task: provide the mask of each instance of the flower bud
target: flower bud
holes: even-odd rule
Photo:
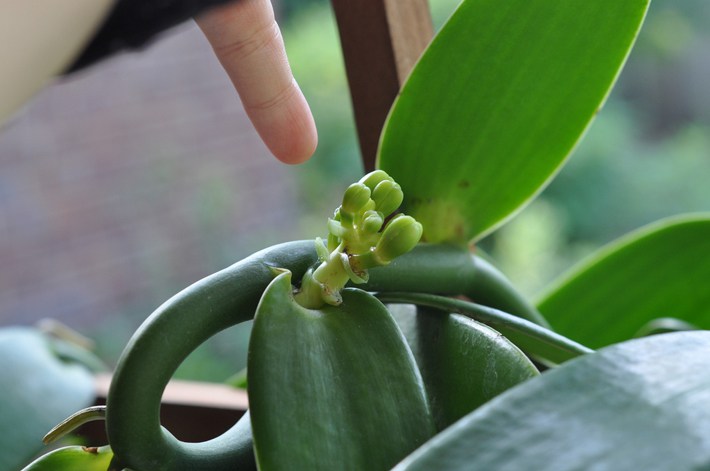
[[[384,215],[389,215],[399,208],[403,200],[403,193],[399,184],[398,184],[392,180],[382,180],[375,188],[372,193],[372,198],[376,205],[376,209]]]
[[[374,190],[377,185],[381,182],[386,180],[393,181],[392,177],[391,177],[385,172],[381,170],[376,170],[369,173],[362,178],[359,183],[363,184],[369,188],[370,190]]]
[[[374,234],[380,231],[384,222],[384,218],[382,214],[377,211],[371,210],[366,212],[363,216],[362,227],[363,232],[370,234]]]
[[[356,214],[360,212],[365,205],[370,201],[371,191],[368,187],[361,183],[354,183],[347,188],[344,194],[341,209],[341,216],[348,216],[351,218]]]
[[[383,233],[374,250],[376,257],[382,264],[386,264],[399,256],[408,252],[414,248],[421,238],[423,231],[422,225],[410,216],[404,215],[391,220],[385,228]]]

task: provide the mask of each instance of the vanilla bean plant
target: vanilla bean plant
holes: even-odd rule
[[[543,189],[567,160],[604,103],[632,47],[649,6],[648,0],[464,0],[419,60],[394,103],[381,134],[377,169],[347,188],[322,233],[310,240],[290,242],[264,249],[184,289],[150,315],[128,343],[115,370],[106,407],[80,411],[47,435],[50,441],[87,420],[105,420],[109,444],[88,451],[70,447],[50,453],[25,469],[35,471],[60,461],[84,470],[183,471],[262,470],[581,470],[710,470],[710,444],[699,438],[710,434],[710,371],[706,365],[710,349],[710,251],[710,215],[688,214],[650,224],[608,245],[551,284],[536,300],[522,295],[478,248],[478,242],[511,218]],[[181,362],[203,342],[228,327],[252,320],[246,376],[250,410],[225,434],[203,443],[182,443],[159,423],[162,392]]]

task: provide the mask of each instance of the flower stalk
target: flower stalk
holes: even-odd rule
[[[369,268],[387,265],[395,258],[411,250],[420,240],[424,228],[414,218],[404,215],[397,215],[386,222],[402,203],[403,195],[401,188],[386,172],[378,170],[368,174],[345,190],[342,202],[328,222],[328,233],[327,246],[320,238],[316,239],[316,249],[319,255],[320,265],[304,274],[300,288],[295,294],[296,302],[307,308],[316,309],[328,304],[336,306],[343,302],[339,293],[349,281],[357,284],[367,282]]]

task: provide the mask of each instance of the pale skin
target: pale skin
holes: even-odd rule
[[[281,33],[275,21],[273,8],[269,0],[242,0],[213,10],[196,19],[207,38],[237,91],[247,114],[261,138],[274,156],[284,163],[297,164],[308,160],[315,150],[317,143],[317,134],[314,120],[307,102],[295,80],[288,62]]]

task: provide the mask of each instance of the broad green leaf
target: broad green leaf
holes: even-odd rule
[[[259,470],[316,470],[351,469],[384,470],[390,468],[434,434],[434,425],[420,373],[402,334],[386,308],[370,294],[356,289],[342,290],[343,302],[339,307],[327,306],[317,310],[305,309],[293,301],[289,272],[278,276],[265,291],[256,313],[250,341],[247,372],[254,447]]]
[[[661,221],[641,229],[607,246],[562,277],[539,301],[539,308],[556,331],[594,348],[629,339],[656,318],[675,318],[704,329],[710,329],[710,214],[677,217]]]
[[[447,314],[430,309],[408,305],[391,305],[387,307],[397,321],[411,347],[422,374],[437,427],[441,430],[504,391],[519,383],[539,374],[534,365],[516,346],[491,328],[458,314]]]
[[[547,471],[598,470],[691,471],[710,468],[710,410],[706,406],[710,400],[710,369],[706,366],[710,353],[710,332],[683,332],[655,336],[611,346],[596,353],[580,357],[504,393],[464,418],[428,442],[396,467],[395,471],[434,470],[440,471],[469,470],[543,470]]]
[[[42,437],[55,425],[74,412],[92,404],[94,400],[94,385],[92,376],[84,366],[62,362],[53,354],[49,340],[39,332],[29,328],[13,327],[0,330],[0,470],[18,470],[43,450]]]
[[[92,448],[75,446],[58,449],[39,458],[22,470],[25,471],[106,471],[113,457],[110,447],[106,446],[97,448]]]
[[[401,185],[405,195],[404,210],[424,225],[424,239],[430,242],[451,241],[462,242],[481,237],[499,225],[539,192],[560,167],[575,146],[602,105],[627,56],[645,15],[649,0],[564,0],[464,0],[416,65],[394,105],[383,132],[379,152],[379,167],[386,171]]]

